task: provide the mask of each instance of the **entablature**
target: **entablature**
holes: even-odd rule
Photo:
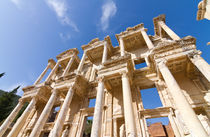
[[[133,51],[137,49],[146,48],[147,48],[146,43],[142,35],[142,32],[140,31],[145,31],[146,33],[147,29],[145,29],[143,24],[139,24],[133,27],[128,27],[126,30],[126,31],[119,33],[121,34],[116,34],[116,37],[119,43],[120,43],[120,39],[122,39],[125,50],[126,51]]]
[[[148,109],[140,110],[140,114],[143,116],[144,116],[144,118],[148,119],[152,118],[167,117],[168,117],[168,116],[171,112],[173,109],[172,107],[157,107],[159,108],[152,109]]]
[[[86,45],[83,45],[82,48],[86,54],[89,60],[93,63],[97,61],[102,59],[104,48],[106,46],[109,58],[111,55],[112,57],[113,48],[110,37],[108,36],[104,38],[105,39],[100,41],[98,38],[96,38],[94,39]]]

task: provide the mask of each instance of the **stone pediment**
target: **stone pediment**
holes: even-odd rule
[[[57,59],[59,60],[64,59],[64,58],[73,56],[75,54],[76,56],[79,52],[77,48],[75,48],[67,50],[56,56]]]

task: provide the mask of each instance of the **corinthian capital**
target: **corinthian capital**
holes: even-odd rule
[[[121,71],[120,74],[122,77],[123,78],[128,77],[128,72],[126,71]]]
[[[105,80],[104,76],[100,76],[102,77],[98,77],[97,80],[99,82],[104,82],[104,78]]]
[[[200,56],[202,52],[200,50],[196,50],[194,51],[189,53],[188,56],[188,57],[193,59],[200,58]]]
[[[158,67],[161,68],[165,67],[167,62],[167,60],[163,58],[163,59],[158,60],[157,63]]]

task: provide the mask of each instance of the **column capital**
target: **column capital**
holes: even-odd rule
[[[128,77],[128,72],[126,71],[121,71],[120,74],[122,77],[123,78]]]
[[[55,89],[52,89],[51,93],[52,91],[52,95],[54,92],[54,94],[58,92],[58,88],[53,88]]]
[[[165,59],[161,59],[157,61],[157,64],[159,68],[162,68],[166,66],[167,60]]]
[[[23,104],[24,102],[25,101],[21,98],[17,101],[19,101],[19,103]]]
[[[195,51],[188,53],[188,57],[193,59],[200,58],[200,56],[202,52],[199,50],[195,50]]]
[[[139,30],[142,32],[142,31],[146,32],[147,30],[147,29],[143,27]]]
[[[99,77],[97,79],[98,82],[104,82],[105,81],[105,77],[103,76]]]

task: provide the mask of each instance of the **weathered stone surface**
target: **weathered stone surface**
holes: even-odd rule
[[[143,137],[156,136],[183,137],[187,136],[204,137],[210,136],[210,68],[208,63],[200,56],[201,52],[196,49],[196,39],[191,36],[181,38],[165,24],[165,15],[161,15],[153,19],[155,35],[151,36],[146,33],[147,29],[141,24],[128,28],[123,32],[115,35],[120,45],[113,48],[109,35],[101,41],[97,38],[82,46],[84,52],[81,60],[78,58],[78,49],[70,49],[56,56],[57,62],[51,59],[48,62],[47,66],[38,78],[33,85],[23,88],[24,93],[19,103],[31,102],[29,106],[17,122],[12,124],[12,122],[22,105],[18,105],[2,126],[0,129],[0,135],[15,137],[49,136],[52,137],[82,137],[85,128],[85,124],[88,116],[93,116],[93,124],[91,137]],[[163,106],[152,109],[144,109],[140,90],[156,87]],[[155,118],[160,117],[169,117],[170,125],[164,126],[159,123],[154,124],[148,127],[146,123],[146,119]],[[90,108],[89,101],[96,97],[96,105]],[[46,80],[42,80],[48,69],[52,69]],[[147,66],[137,69],[136,66],[145,62]]]

